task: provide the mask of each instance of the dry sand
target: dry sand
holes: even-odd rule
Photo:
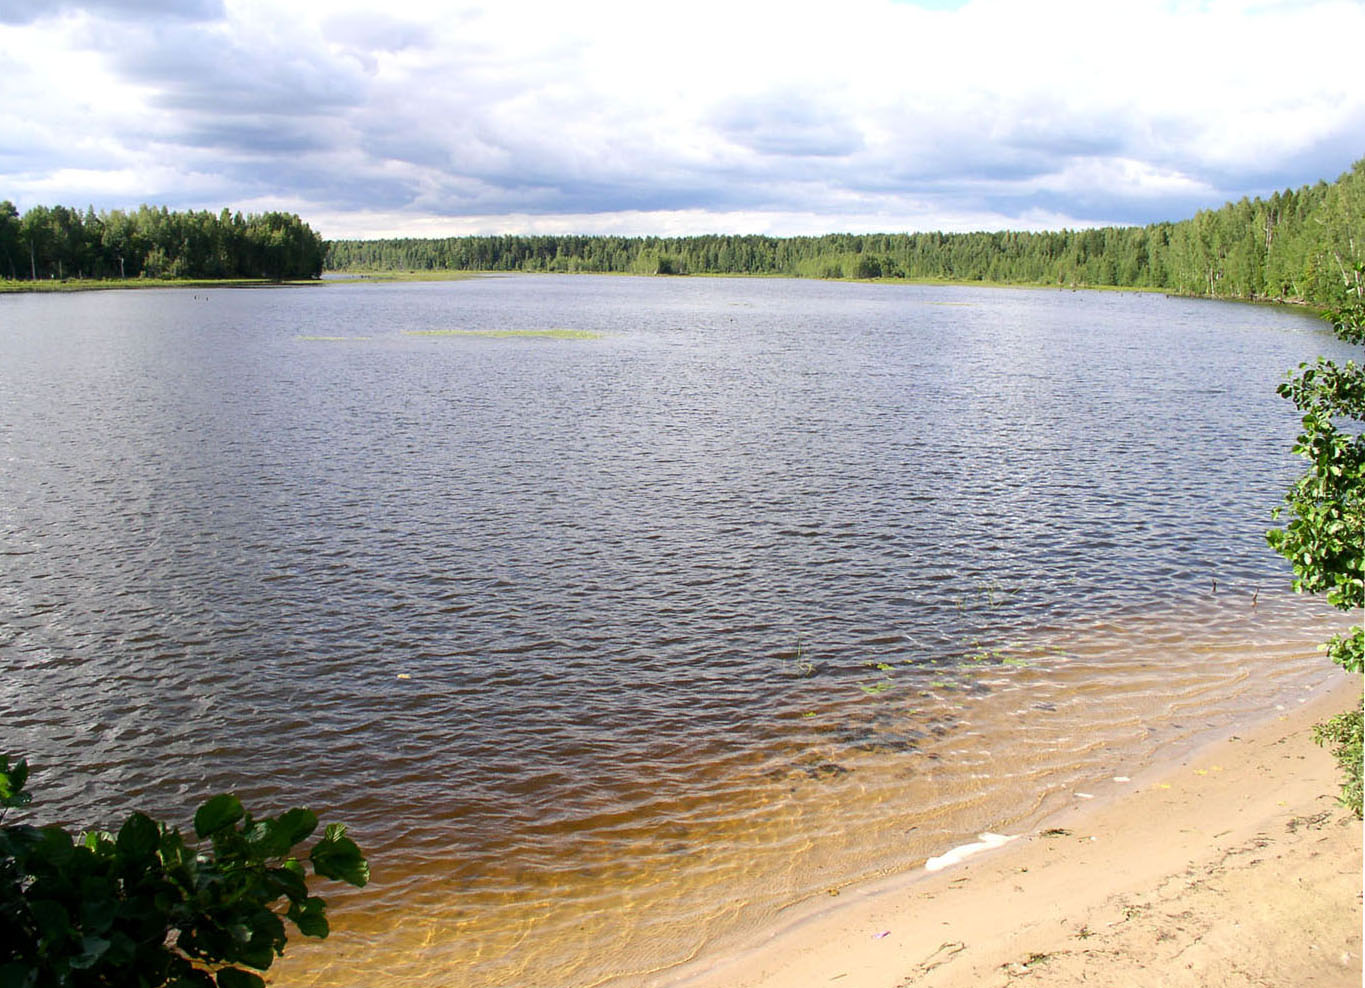
[[[791,911],[784,926],[748,948],[669,975],[662,983],[689,988],[883,988],[1028,985],[1051,986],[1361,986],[1362,829],[1359,821],[1337,806],[1336,762],[1311,741],[1310,725],[1361,701],[1359,677],[1343,677],[1333,689],[1315,692],[1253,727],[1219,737],[1187,756],[1080,798],[1032,833],[933,873],[921,870]]]

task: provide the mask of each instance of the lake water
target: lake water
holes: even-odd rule
[[[985,829],[1025,829],[1082,787],[1104,793],[1111,777],[1332,678],[1314,645],[1339,618],[1287,592],[1287,568],[1263,544],[1271,508],[1300,467],[1289,453],[1298,419],[1273,390],[1291,365],[1342,348],[1319,320],[1277,309],[1127,294],[753,280],[523,276],[426,283],[0,297],[0,686],[7,750],[30,754],[37,813],[67,822],[110,823],[134,806],[182,821],[208,793],[232,788],[263,813],[303,803],[346,823],[372,858],[373,886],[332,898],[337,932],[326,946],[290,946],[279,983],[572,986],[665,983],[681,962],[742,940],[792,906],[868,878],[910,868]]]

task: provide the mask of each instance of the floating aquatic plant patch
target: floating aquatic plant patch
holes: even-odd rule
[[[458,330],[454,329],[406,331],[404,335],[430,337],[464,337],[577,339],[581,340],[602,338],[603,334],[591,331],[561,328],[547,329],[483,330]]]

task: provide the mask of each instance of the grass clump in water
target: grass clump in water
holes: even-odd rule
[[[327,272],[336,276],[328,282],[334,284],[374,282],[427,282],[471,280],[481,276],[479,272],[429,269],[420,270],[365,271],[341,269]]]
[[[566,339],[580,340],[601,339],[603,334],[586,330],[559,328],[546,329],[471,330],[446,329],[405,331],[405,335],[431,337],[527,338]]]

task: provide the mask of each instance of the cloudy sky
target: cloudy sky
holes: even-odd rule
[[[35,204],[128,208],[144,202],[187,208],[297,211],[326,237],[484,233],[769,233],[1057,228],[1184,218],[1200,207],[1338,176],[1365,153],[1365,96],[1358,43],[1365,35],[1365,0],[910,0],[629,2],[373,0],[0,0],[0,195],[24,209]]]

